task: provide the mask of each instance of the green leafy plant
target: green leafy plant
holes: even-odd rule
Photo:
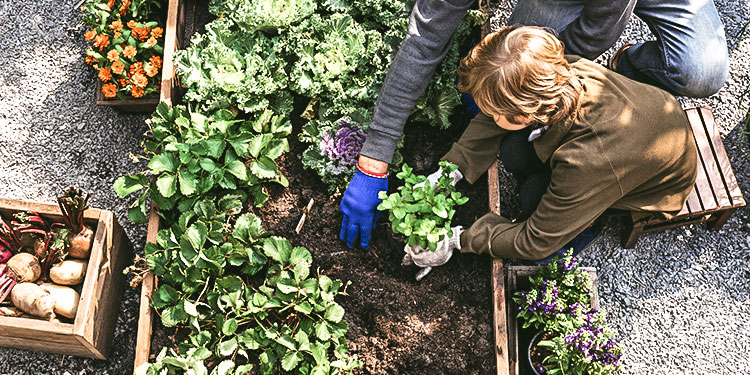
[[[288,240],[270,235],[255,215],[248,213],[237,216],[242,206],[239,197],[225,196],[215,204],[212,200],[202,200],[190,211],[184,212],[172,228],[159,231],[156,243],[146,244],[146,261],[160,281],[160,286],[152,295],[153,306],[159,310],[164,325],[182,327],[189,330],[189,336],[178,348],[182,356],[162,352],[156,362],[139,369],[142,374],[156,374],[194,371],[205,372],[207,360],[218,364],[211,374],[244,374],[257,365],[261,374],[299,373],[314,374],[344,374],[361,363],[348,355],[345,334],[349,328],[343,319],[344,310],[335,300],[343,284],[324,275],[310,276],[311,254],[306,248],[292,246]]]
[[[228,110],[220,110],[210,115],[189,111],[184,105],[170,108],[164,103],[160,103],[152,118],[148,121],[151,137],[143,142],[143,148],[149,160],[147,171],[118,178],[115,182],[114,189],[120,196],[124,197],[142,190],[138,197],[129,210],[129,217],[136,222],[145,222],[148,214],[146,203],[147,196],[157,203],[161,213],[174,209],[179,212],[190,209],[199,199],[240,189],[251,194],[255,205],[261,205],[268,198],[262,182],[275,182],[287,187],[288,181],[280,172],[275,160],[290,149],[286,138],[292,129],[288,120],[273,114],[270,110],[266,110],[252,120],[239,120]]]
[[[397,174],[398,179],[404,179],[404,185],[399,187],[397,192],[389,195],[384,191],[379,192],[379,198],[383,200],[377,208],[382,211],[389,211],[389,219],[394,233],[402,234],[407,237],[407,243],[412,246],[418,244],[423,248],[428,248],[432,251],[436,251],[437,243],[443,239],[451,233],[451,222],[455,212],[455,207],[464,204],[468,201],[468,197],[464,197],[450,184],[453,180],[449,175],[459,167],[446,161],[441,161],[439,164],[443,172],[435,186],[431,186],[426,177],[413,174],[413,169],[404,163],[401,172]]]

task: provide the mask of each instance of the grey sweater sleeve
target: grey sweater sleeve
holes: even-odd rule
[[[622,33],[630,18],[637,1],[633,0],[585,0],[581,15],[570,23],[560,34],[560,38],[565,44],[565,53],[579,55],[588,59],[593,60],[613,45]]]
[[[418,99],[426,88],[437,66],[447,53],[452,36],[474,0],[417,0],[409,19],[407,34],[395,56],[378,98],[365,143],[359,154],[378,160],[390,163],[405,123]]]

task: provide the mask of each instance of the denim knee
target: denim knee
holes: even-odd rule
[[[726,50],[705,48],[701,53],[691,55],[683,56],[674,64],[670,75],[674,84],[673,90],[676,95],[692,97],[707,97],[714,94],[719,91],[729,76],[728,65],[728,58]]]

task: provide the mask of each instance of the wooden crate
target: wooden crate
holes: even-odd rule
[[[131,258],[130,243],[111,211],[87,209],[84,216],[85,222],[96,230],[86,274],[81,290],[78,311],[73,323],[52,322],[38,319],[19,317],[0,317],[0,346],[102,359],[106,359],[111,347],[124,284],[124,276],[121,272]],[[62,217],[58,205],[0,198],[0,214],[7,219],[16,211],[35,211],[45,218],[53,222],[62,222]]]
[[[538,274],[538,266],[509,266],[507,269],[507,310],[507,340],[509,364],[509,374],[514,375],[532,375],[533,372],[528,364],[527,357],[527,350],[533,335],[537,331],[530,328],[522,329],[519,325],[516,316],[517,306],[512,299],[513,294],[518,290],[529,288],[528,277]],[[599,309],[598,295],[598,282],[595,268],[587,267],[583,267],[582,269],[590,274],[593,284],[592,288],[594,292],[593,294],[591,307],[594,309]]]

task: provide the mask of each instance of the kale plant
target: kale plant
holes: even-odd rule
[[[411,168],[405,163],[397,177],[404,180],[404,185],[398,188],[398,192],[389,195],[384,191],[379,192],[379,198],[383,200],[377,208],[382,211],[389,211],[389,219],[394,233],[402,234],[407,237],[407,243],[411,246],[418,244],[423,248],[435,251],[438,243],[451,233],[451,222],[455,212],[455,207],[464,204],[468,201],[468,197],[463,197],[450,183],[454,180],[448,175],[459,167],[446,161],[441,161],[439,164],[443,172],[436,185],[432,187],[425,176],[414,175]]]
[[[182,82],[188,89],[185,95],[186,100],[198,103],[201,109],[205,111],[226,108],[237,108],[246,113],[259,112],[272,107],[279,114],[288,114],[291,110],[291,94],[285,91],[289,84],[284,52],[279,47],[286,42],[281,36],[269,36],[262,32],[251,32],[239,27],[225,17],[208,24],[204,34],[195,35],[187,49],[178,51],[175,56],[176,71]]]
[[[313,14],[316,10],[316,0],[255,0],[251,1],[243,0],[211,0],[209,7],[211,13],[227,17],[247,31],[263,30],[269,32],[274,32],[298,23]]]
[[[145,222],[148,214],[146,203],[147,194],[156,202],[162,214],[174,209],[178,213],[188,210],[201,198],[235,192],[239,190],[250,192],[256,205],[261,205],[268,197],[263,187],[262,182],[275,182],[287,187],[288,181],[280,172],[275,160],[289,149],[287,138],[292,129],[288,120],[273,114],[270,110],[266,110],[253,120],[238,120],[228,110],[220,110],[208,116],[197,112],[192,112],[182,105],[170,109],[165,103],[160,103],[152,118],[148,121],[151,137],[143,142],[143,148],[149,160],[147,171],[118,178],[114,185],[115,191],[123,197],[143,190],[129,210],[129,217],[135,222]]]
[[[315,277],[310,275],[311,253],[303,247],[293,247],[287,239],[272,236],[264,230],[259,219],[251,213],[239,214],[242,205],[239,197],[226,196],[216,201],[208,199],[197,202],[192,210],[184,212],[170,228],[159,231],[156,243],[148,243],[144,250],[149,268],[159,277],[160,284],[152,296],[153,307],[157,309],[164,325],[168,327],[177,326],[189,330],[188,338],[179,345],[179,355],[173,352],[168,356],[164,349],[155,362],[139,368],[136,373],[153,375],[167,373],[208,373],[206,362],[217,364],[211,374],[244,374],[257,366],[262,374],[345,374],[361,363],[348,355],[345,336],[349,326],[343,320],[344,310],[335,300],[343,284],[324,275]]]
[[[607,327],[601,312],[591,308],[592,282],[587,272],[579,268],[571,250],[560,259],[556,257],[548,265],[539,267],[539,275],[529,277],[531,289],[527,291],[517,291],[512,298],[518,305],[518,316],[523,322],[523,328],[531,326],[548,333],[546,338],[538,343],[539,347],[548,351],[541,364],[536,364],[538,372],[546,374],[594,374],[599,375],[614,374],[620,371],[621,367],[618,362],[623,349],[612,340],[616,333]]]

